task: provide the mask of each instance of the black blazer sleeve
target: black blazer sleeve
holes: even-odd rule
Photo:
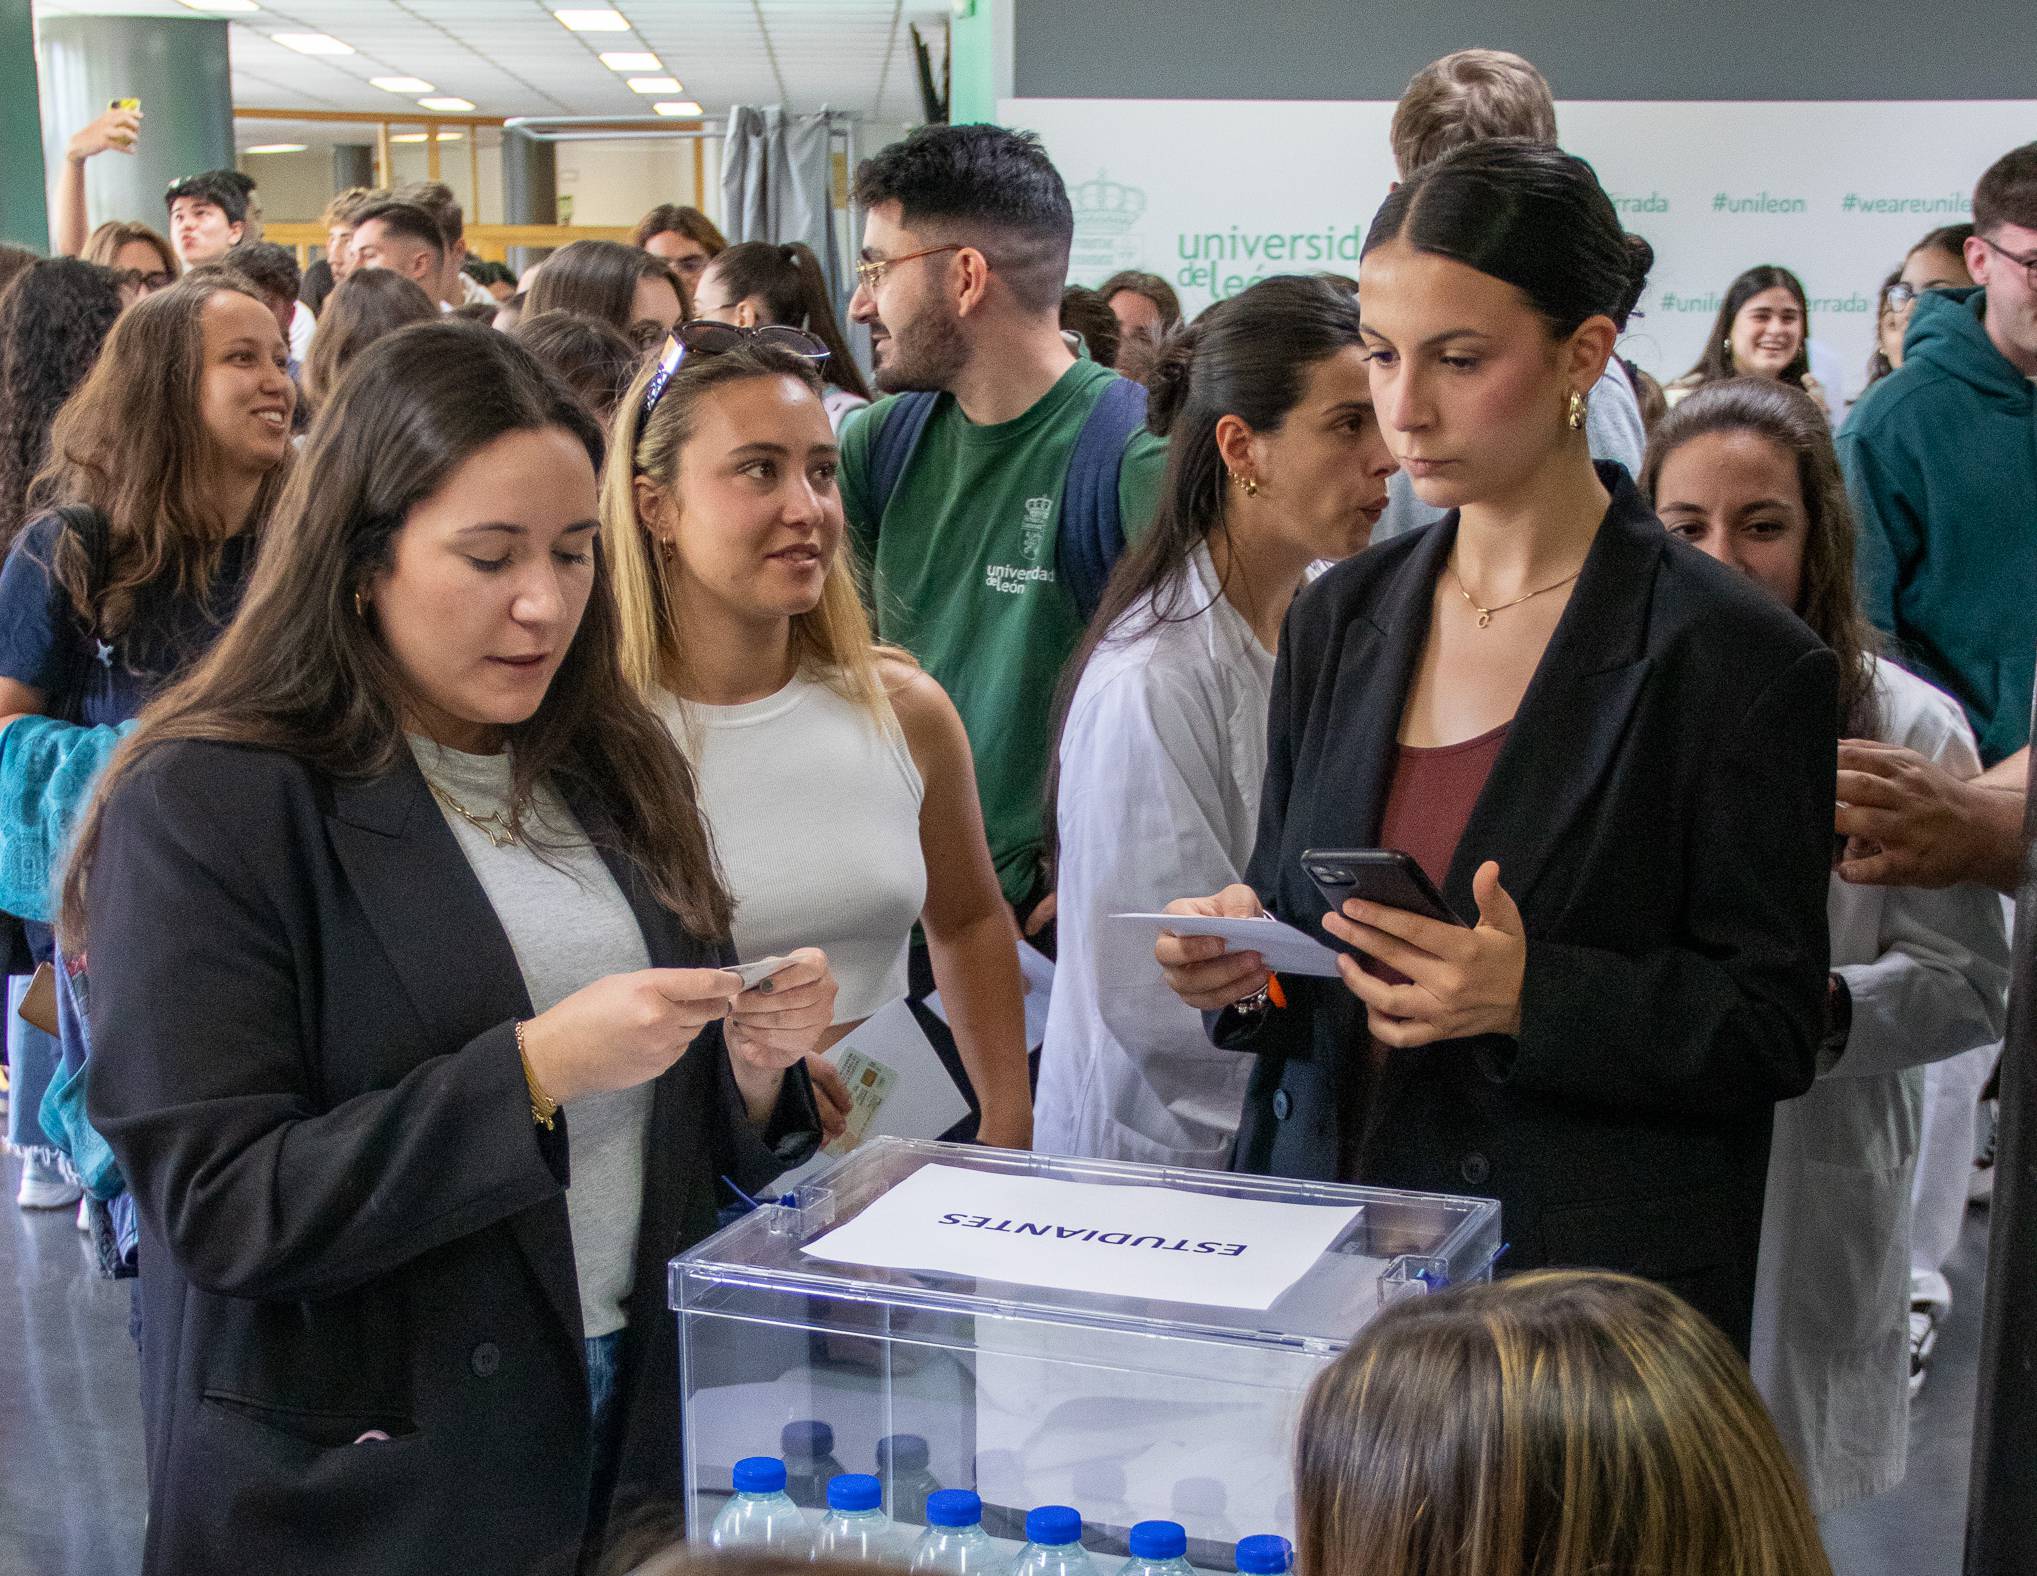
[[[289,852],[281,812],[260,803],[223,804],[180,778],[167,751],[118,786],[107,806],[91,879],[89,952],[94,1049],[88,1111],[134,1185],[137,1207],[197,1286],[220,1295],[275,1300],[315,1300],[355,1289],[428,1252],[541,1202],[563,1188],[564,1145],[540,1142],[510,1020],[494,1026],[454,1053],[424,1059],[396,1085],[319,1109],[292,936],[304,933],[290,901]]]
[[[1521,1089],[1638,1110],[1721,1115],[1754,1111],[1809,1089],[1822,1032],[1822,997],[1804,991],[1806,939],[1823,942],[1835,766],[1831,743],[1837,706],[1837,659],[1821,648],[1805,652],[1768,682],[1707,762],[1687,828],[1683,864],[1690,884],[1683,906],[1695,928],[1677,944],[1631,955],[1529,938],[1518,1042],[1490,1041],[1489,1069]]]

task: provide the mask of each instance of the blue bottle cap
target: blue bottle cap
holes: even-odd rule
[[[1056,1505],[1036,1507],[1027,1513],[1024,1531],[1029,1542],[1050,1546],[1071,1544],[1079,1541],[1082,1528],[1081,1514],[1072,1507]]]
[[[1257,1535],[1244,1538],[1236,1544],[1235,1567],[1240,1576],[1281,1576],[1292,1568],[1292,1548],[1287,1539],[1278,1535]]]
[[[760,1456],[741,1459],[735,1464],[732,1475],[735,1492],[746,1494],[769,1494],[783,1491],[787,1481],[786,1467],[778,1458]]]
[[[880,1439],[876,1448],[876,1460],[880,1472],[893,1471],[904,1473],[924,1472],[930,1464],[930,1448],[925,1437],[909,1434],[897,1434]]]
[[[1128,1540],[1130,1554],[1134,1559],[1157,1560],[1172,1560],[1186,1555],[1186,1532],[1180,1523],[1164,1520],[1150,1520],[1137,1523],[1131,1529]]]
[[[929,1494],[925,1508],[927,1525],[950,1528],[966,1528],[981,1522],[982,1506],[979,1495],[974,1491],[959,1489],[942,1489]]]
[[[781,1431],[781,1451],[787,1458],[816,1458],[830,1454],[834,1446],[834,1437],[831,1425],[817,1420],[798,1420],[786,1424]]]
[[[827,1492],[828,1505],[831,1510],[850,1512],[861,1512],[877,1509],[881,1503],[882,1493],[878,1478],[868,1474],[839,1474],[830,1481]]]

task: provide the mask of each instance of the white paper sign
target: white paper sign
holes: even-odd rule
[[[1256,952],[1273,971],[1324,978],[1338,978],[1337,953],[1305,933],[1271,916],[1252,918],[1194,916],[1174,914],[1128,913],[1111,916],[1111,923],[1137,928],[1149,943],[1156,940],[1163,931],[1186,936],[1217,936],[1227,941],[1230,952]]]
[[[1263,1311],[1306,1274],[1356,1218],[1360,1207],[1279,1203],[1163,1187],[1079,1183],[936,1164],[923,1167],[847,1223],[802,1249],[807,1255],[832,1262],[960,1275],[1077,1292]]]

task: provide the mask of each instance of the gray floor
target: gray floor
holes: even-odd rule
[[[0,1576],[127,1576],[138,1569],[144,1486],[135,1355],[127,1334],[128,1287],[96,1278],[71,1211],[23,1213],[13,1206],[19,1168],[10,1159],[0,1173],[0,1284],[7,1285],[10,1315],[0,1336]],[[1957,1576],[1968,1475],[1968,1452],[1979,1340],[1979,1285],[1986,1252],[1986,1216],[1973,1212],[1949,1273],[1958,1302],[1942,1333],[1931,1381],[1914,1407],[1909,1479],[1899,1490],[1832,1519],[1825,1530],[1837,1576]]]

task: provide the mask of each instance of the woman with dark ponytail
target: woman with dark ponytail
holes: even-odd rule
[[[873,395],[850,351],[819,260],[809,247],[796,242],[783,245],[754,241],[735,244],[717,253],[705,266],[695,290],[694,316],[745,327],[780,325],[804,329],[821,339],[830,352],[821,370],[826,385],[823,401],[830,422],[838,432],[847,413],[870,403]]]
[[[1150,380],[1149,426],[1171,443],[1157,520],[1120,561],[1064,683],[1060,740],[1047,825],[1058,830],[1059,933],[1056,980],[1036,1102],[1035,1147],[1044,1151],[1202,1167],[1226,1165],[1244,1096],[1248,1062],[1210,1045],[1197,1014],[1172,995],[1137,938],[1110,925],[1110,914],[1156,909],[1184,890],[1213,890],[1236,880],[1250,851],[1264,764],[1269,689],[1283,621],[1313,562],[1347,557],[1365,547],[1395,466],[1373,415],[1356,301],[1319,278],[1273,277],[1214,307],[1164,346]]]
[[[1591,460],[1585,416],[1648,261],[1586,163],[1545,144],[1474,143],[1415,172],[1379,209],[1360,261],[1363,331],[1378,418],[1421,498],[1446,516],[1327,572],[1289,615],[1274,676],[1259,836],[1243,884],[1178,905],[1177,913],[1277,916],[1338,950],[1338,977],[1270,980],[1262,960],[1204,936],[1163,938],[1159,958],[1188,1005],[1217,1010],[1216,1042],[1256,1056],[1235,1159],[1239,1169],[1498,1198],[1507,1221],[1508,1270],[1558,1264],[1634,1272],[1670,1285],[1747,1351],[1774,1106],[1804,1092],[1846,1009],[1827,997],[1826,891],[1839,708],[1837,661],[1805,624],[1741,576],[1669,539],[1621,465]],[[1396,850],[1440,892],[1440,904],[1326,900],[1305,850]]]

